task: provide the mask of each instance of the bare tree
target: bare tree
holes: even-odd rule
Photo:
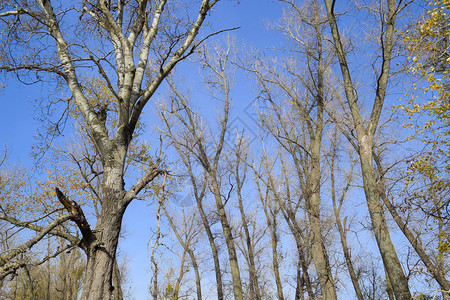
[[[207,236],[213,257],[216,282],[217,295],[218,299],[224,299],[222,275],[222,271],[220,265],[219,251],[216,243],[216,239],[211,228],[212,224],[211,218],[208,215],[203,203],[207,192],[208,183],[206,170],[205,172],[204,170],[202,176],[196,176],[195,171],[196,162],[191,156],[189,148],[185,147],[176,136],[170,122],[166,119],[165,121],[167,129],[163,131],[172,142],[183,164],[187,171],[187,182],[191,183],[192,191],[192,196],[195,200],[196,206],[200,214],[202,224]],[[179,204],[183,205],[185,204],[181,203]]]
[[[194,52],[198,44],[195,40],[209,11],[219,1],[201,1],[197,15],[184,18],[176,11],[177,5],[164,0],[154,2],[140,1],[133,3],[122,1],[107,1],[52,4],[46,0],[32,2],[3,1],[0,13],[2,27],[1,70],[15,73],[23,80],[58,80],[70,94],[69,103],[73,103],[81,113],[101,159],[102,172],[101,195],[101,208],[94,230],[90,227],[79,205],[65,197],[63,192],[58,192],[58,198],[70,212],[70,217],[78,226],[83,238],[80,244],[87,256],[87,266],[82,299],[111,299],[113,290],[112,277],[118,240],[124,213],[129,204],[155,177],[164,172],[159,165],[159,161],[150,164],[145,175],[127,190],[124,183],[126,157],[142,112],[163,81],[178,63]],[[114,98],[102,107],[96,107],[88,98],[80,80],[86,66],[95,70]],[[115,119],[114,128],[107,128],[104,121]]]
[[[356,164],[353,151],[349,150],[349,156],[350,168],[347,175],[344,179],[345,183],[341,190],[340,195],[338,195],[338,187],[336,187],[336,175],[337,153],[339,140],[337,127],[335,128],[330,152],[331,157],[328,162],[330,170],[331,192],[332,204],[337,226],[348,271],[356,294],[358,300],[362,300],[364,299],[351,256],[351,253],[347,241],[348,226],[347,225],[347,216],[342,221],[341,216],[341,212],[344,202],[353,180],[354,175],[353,172]]]
[[[283,283],[281,278],[280,269],[281,259],[278,254],[279,248],[279,229],[278,218],[280,210],[276,202],[271,195],[269,185],[261,186],[258,179],[256,180],[257,186],[259,196],[263,209],[265,216],[266,221],[270,234],[270,240],[272,259],[272,266],[276,287],[278,299],[285,299],[283,289]]]
[[[192,156],[206,176],[202,179],[208,181],[203,183],[202,195],[205,191],[207,183],[210,188],[215,202],[215,212],[219,218],[227,247],[233,285],[233,291],[235,299],[243,299],[242,285],[236,249],[230,221],[224,205],[230,200],[230,191],[224,191],[223,172],[219,167],[223,160],[223,151],[226,146],[225,139],[227,133],[230,103],[230,91],[231,85],[228,67],[231,48],[221,52],[217,47],[215,53],[211,54],[204,47],[202,63],[204,68],[208,71],[207,80],[212,91],[214,97],[222,103],[223,114],[220,118],[218,137],[215,141],[214,135],[209,133],[209,129],[206,124],[190,107],[188,99],[180,93],[174,84],[170,83],[174,95],[169,106],[162,108],[161,116],[166,126],[165,131],[171,142],[189,153],[189,161]],[[182,127],[181,136],[175,136],[170,129],[176,126],[171,124],[171,117]],[[205,228],[210,227],[205,220]],[[203,209],[200,202],[199,211]],[[186,166],[192,166],[190,161]],[[210,242],[213,248],[215,244]],[[196,183],[192,179],[192,184]]]
[[[377,132],[378,125],[383,107],[390,75],[390,70],[393,53],[395,22],[404,2],[394,0],[380,1],[379,7],[375,10],[381,25],[379,39],[381,64],[376,74],[377,79],[372,110],[368,121],[363,120],[360,104],[358,98],[357,89],[352,80],[349,65],[347,61],[347,56],[337,22],[334,7],[335,1],[325,0],[328,19],[331,29],[337,56],[339,60],[346,100],[352,120],[352,129],[356,131],[356,136],[347,135],[348,139],[359,155],[365,193],[374,233],[387,273],[392,284],[396,299],[411,299],[407,278],[403,271],[389,233],[382,204],[380,200],[381,192],[373,162],[374,137]]]
[[[171,214],[166,206],[167,197],[169,197],[165,191],[165,186],[163,186],[163,190],[161,202],[161,206],[172,230],[183,249],[183,256],[187,253],[191,262],[192,266],[194,270],[196,287],[196,295],[198,300],[202,300],[201,275],[200,277],[199,265],[194,250],[199,238],[200,230],[196,225],[197,221],[197,216],[194,210],[188,212],[182,211],[183,216],[182,219],[182,226],[177,225],[173,215]],[[177,282],[173,295],[178,299],[181,280]],[[181,264],[180,269],[180,276],[186,272],[184,269],[184,264]]]
[[[244,202],[244,186],[247,180],[248,159],[249,153],[248,145],[244,137],[245,132],[240,133],[242,134],[237,133],[235,149],[233,149],[231,154],[227,157],[228,167],[233,177],[233,184],[236,185],[236,194],[238,202],[238,207],[241,219],[241,229],[243,233],[242,251],[248,265],[249,277],[248,287],[249,291],[248,297],[251,299],[260,300],[262,296],[260,286],[258,279],[258,267],[256,264],[257,251],[256,247],[263,235],[256,235],[256,222],[250,219],[256,215],[255,207],[254,205],[250,206]]]
[[[261,113],[260,118],[262,126],[281,146],[289,155],[293,163],[305,203],[310,225],[310,250],[320,282],[323,296],[328,299],[336,299],[336,289],[332,274],[320,221],[321,161],[323,129],[325,122],[324,111],[327,99],[327,74],[334,57],[334,52],[327,43],[324,35],[326,19],[319,5],[314,1],[301,7],[293,1],[282,1],[287,3],[287,9],[281,25],[274,27],[286,36],[290,56],[284,62],[280,63],[278,58],[272,62],[267,60],[257,60],[252,67],[245,67],[255,75],[262,90],[260,97],[262,101],[266,101],[271,110],[269,114]]]

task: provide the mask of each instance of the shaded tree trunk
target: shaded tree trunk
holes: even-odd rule
[[[113,292],[112,277],[118,240],[120,232],[122,219],[122,214],[115,211],[108,214],[102,214],[103,218],[96,228],[98,228],[100,237],[96,237],[88,246],[85,284],[83,288],[82,299],[112,299]]]

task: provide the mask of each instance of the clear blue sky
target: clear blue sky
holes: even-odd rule
[[[35,100],[51,93],[46,84],[38,84],[31,86],[27,86],[18,82],[13,77],[6,81],[2,82],[6,87],[0,91],[0,145],[2,154],[6,145],[8,149],[8,163],[24,168],[33,167],[33,160],[30,156],[32,145],[40,123],[33,118],[37,115],[34,109]],[[279,2],[268,0],[242,0],[239,4],[235,1],[222,0],[217,5],[207,20],[213,25],[215,30],[236,27],[242,27],[234,32],[238,44],[244,39],[249,45],[271,47],[274,34],[266,31],[265,26],[269,20],[273,21],[278,19],[281,15],[281,6]],[[121,256],[126,258],[128,266],[131,292],[137,300],[149,298],[148,287],[150,280],[150,257],[148,244],[151,234],[150,228],[154,219],[154,210],[148,207],[147,203],[140,201],[134,201],[128,208],[124,220],[125,238],[120,241]],[[250,91],[241,91],[246,95],[238,98],[239,103],[234,104],[235,109],[239,109],[250,104],[253,99],[249,98]],[[183,66],[179,65],[178,71],[183,72]],[[245,84],[240,87],[245,89]]]
[[[8,147],[9,163],[25,167],[33,167],[33,161],[29,156],[39,123],[32,118],[36,115],[34,108],[34,100],[51,92],[46,84],[27,86],[19,83],[13,78],[5,83],[6,87],[0,91],[0,153],[2,153],[4,145]],[[215,30],[237,27],[242,27],[231,34],[236,35],[236,41],[238,45],[243,41],[248,45],[258,47],[269,48],[276,43],[276,34],[267,31],[265,27],[268,22],[274,22],[280,18],[282,5],[279,1],[265,0],[242,0],[238,5],[237,1],[221,0],[209,16],[208,22],[212,23]],[[152,233],[150,229],[153,225],[155,211],[144,201],[135,201],[129,206],[125,215],[124,226],[125,238],[120,241],[121,257],[125,257],[129,271],[130,292],[136,300],[149,299],[148,290],[150,279],[150,266],[149,241]],[[234,90],[233,105],[235,115],[242,116],[242,110],[252,103],[254,95],[245,82],[239,82]],[[183,64],[178,66],[177,70],[183,77]],[[151,121],[148,125],[148,129],[152,130]],[[373,239],[369,244],[373,245]],[[159,145],[152,145],[156,148]]]
[[[265,26],[269,20],[273,21],[278,19],[281,15],[281,6],[279,2],[268,0],[248,0],[240,1],[240,5],[234,1],[223,0],[215,8],[214,12],[210,16],[209,21],[214,25],[214,29],[218,30],[226,28],[241,27],[240,29],[234,31],[232,34],[236,36],[236,43],[239,45],[243,40],[250,45],[261,47],[271,47],[275,41],[275,34],[265,30]],[[149,241],[151,234],[150,228],[154,221],[155,208],[148,208],[146,203],[139,201],[134,201],[129,207],[126,213],[125,229],[127,233],[126,238],[121,244],[121,248],[127,257],[132,283],[132,292],[137,300],[150,298],[147,291],[150,280],[150,246]],[[254,100],[252,93],[245,82],[236,85],[236,89],[234,89],[233,106],[233,111],[238,114]],[[186,76],[183,72],[183,65],[179,65],[177,70],[181,76]],[[152,221],[146,224],[142,224],[142,220]],[[202,78],[198,76],[200,84]]]

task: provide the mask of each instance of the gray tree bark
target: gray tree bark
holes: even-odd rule
[[[27,70],[37,75],[37,80],[41,79],[40,74],[45,73],[60,78],[71,92],[72,100],[81,114],[95,148],[101,157],[101,163],[103,168],[101,188],[101,207],[95,229],[91,230],[79,206],[67,199],[66,208],[70,211],[72,219],[76,222],[83,237],[81,244],[87,256],[87,264],[82,299],[113,299],[113,286],[112,281],[116,252],[123,216],[128,205],[146,185],[165,170],[159,169],[158,163],[148,167],[147,173],[127,191],[124,186],[125,164],[131,141],[143,109],[155,93],[162,82],[179,62],[194,52],[198,44],[195,39],[208,13],[218,0],[202,0],[197,15],[186,23],[185,34],[176,37],[177,42],[167,47],[159,47],[157,37],[161,18],[175,18],[175,15],[165,15],[164,10],[167,0],[162,0],[153,2],[139,1],[131,7],[128,2],[118,1],[117,7],[111,7],[110,1],[98,1],[95,5],[85,2],[79,5],[84,8],[77,19],[81,23],[88,19],[95,24],[99,34],[95,39],[103,39],[100,44],[108,44],[109,49],[89,49],[90,43],[83,40],[76,42],[66,40],[65,26],[73,26],[64,23],[66,14],[62,12],[48,0],[37,0],[36,2],[22,8],[13,1],[3,1],[0,15],[2,19],[15,18],[21,21],[5,22],[11,24],[8,30],[29,35],[25,43],[18,38],[16,46],[36,50],[36,57],[14,57],[15,53],[2,51],[3,55],[12,56],[0,63],[0,69],[18,73]],[[116,116],[109,112],[107,102],[102,109],[95,107],[86,94],[79,80],[79,60],[97,70],[97,74],[112,95]],[[42,32],[46,32],[54,44],[52,49],[41,42]],[[154,49],[165,59],[158,60],[151,54]],[[114,118],[113,129],[105,124]],[[73,48],[85,44],[81,53]],[[29,32],[29,25],[38,26],[35,31]],[[113,54],[99,58],[102,52]],[[156,64],[153,74],[149,77],[150,71]],[[80,38],[74,34],[70,39]]]
[[[336,51],[340,64],[341,72],[344,82],[344,88],[348,104],[351,114],[356,133],[356,139],[357,145],[353,143],[360,157],[361,170],[363,178],[364,190],[375,237],[388,275],[392,283],[395,296],[398,300],[411,298],[407,279],[403,272],[402,268],[395,249],[391,240],[380,198],[380,192],[374,167],[372,154],[374,139],[384,102],[389,75],[392,54],[395,20],[398,13],[395,0],[388,0],[388,12],[384,20],[384,31],[381,36],[382,44],[382,64],[377,83],[375,99],[367,127],[365,127],[362,118],[355,93],[355,87],[352,81],[346,57],[336,19],[334,9],[334,3],[330,0],[325,0],[328,19],[331,29]]]

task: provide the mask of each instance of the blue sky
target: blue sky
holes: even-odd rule
[[[5,86],[0,92],[0,140],[1,154],[6,146],[8,150],[8,164],[20,167],[33,168],[34,162],[30,155],[35,136],[40,125],[35,118],[35,100],[51,93],[46,84],[37,84],[30,86],[19,83],[14,77],[2,82]],[[265,26],[269,20],[273,21],[281,17],[281,5],[277,1],[263,0],[255,0],[233,1],[223,0],[218,3],[208,20],[215,30],[237,27],[242,27],[234,32],[237,44],[244,40],[250,45],[267,47],[272,44],[275,34],[265,31]],[[125,215],[124,226],[125,238],[120,241],[121,256],[126,258],[129,274],[130,291],[134,298],[139,300],[148,298],[148,286],[150,279],[150,264],[149,243],[154,216],[154,207],[149,207],[147,203],[142,201],[134,201],[128,208]],[[235,97],[234,110],[241,110],[251,103],[250,92],[242,90],[241,97]],[[177,70],[182,74],[184,65],[180,65]],[[243,84],[240,88],[245,89],[247,85]]]
[[[232,32],[236,37],[236,43],[238,44],[245,40],[248,45],[252,45],[260,47],[270,47],[272,39],[275,43],[275,34],[264,30],[269,20],[273,21],[277,19],[281,16],[281,5],[276,1],[265,0],[261,1],[255,0],[245,0],[237,4],[236,1],[221,1],[216,7],[209,20],[213,25],[215,30],[237,27],[242,27]],[[148,230],[152,225],[154,221],[155,206],[149,208],[147,203],[140,201],[134,201],[128,208],[125,217],[126,240],[121,243],[121,248],[126,256],[130,270],[130,274],[132,283],[131,287],[131,291],[137,300],[149,298],[147,291],[148,285],[150,281],[150,249],[151,245],[149,242],[152,232]],[[251,122],[243,111],[247,106],[251,105],[254,98],[253,93],[245,82],[237,82],[236,87],[233,91],[233,112],[237,115],[241,116],[244,122]],[[205,94],[192,90],[197,95],[204,95],[206,99],[196,99],[196,102],[209,102],[209,97]],[[178,65],[177,72],[182,76],[191,76],[184,73],[183,65]],[[144,225],[142,224],[142,220],[151,221]],[[199,84],[203,80],[198,73]],[[245,80],[241,75],[240,79]],[[195,69],[195,73],[200,72]],[[149,215],[151,219],[148,220]]]
[[[0,91],[0,147],[7,146],[9,155],[8,163],[22,167],[33,167],[33,161],[29,156],[39,124],[33,117],[37,114],[34,110],[34,100],[51,92],[46,84],[39,84],[27,87],[12,78],[3,84],[7,86]],[[270,32],[265,29],[267,23],[276,21],[281,17],[282,5],[279,1],[263,0],[242,0],[239,4],[235,1],[221,0],[210,15],[208,20],[215,30],[237,27],[242,27],[234,32],[237,45],[244,42],[248,45],[263,48],[271,48],[277,41],[277,34]],[[149,243],[152,232],[155,211],[154,207],[149,207],[148,203],[141,201],[135,201],[128,207],[125,217],[123,226],[125,238],[120,241],[121,257],[127,261],[130,292],[138,300],[150,298],[147,291],[150,280],[150,264]],[[254,100],[254,92],[246,82],[245,77],[238,75],[236,88],[233,92],[233,120],[249,124],[253,121],[244,111]],[[185,72],[192,72],[192,66],[186,63],[178,66],[176,71],[182,76],[198,76],[196,69],[193,74]],[[194,84],[192,92],[197,95],[203,95],[205,99],[195,99],[197,101],[206,103],[209,99],[206,94],[198,93]],[[150,119],[147,125],[151,133],[154,125]],[[149,133],[150,139],[154,139],[155,135]],[[368,244],[373,245],[373,238]],[[201,83],[201,76],[198,77],[199,83]]]

